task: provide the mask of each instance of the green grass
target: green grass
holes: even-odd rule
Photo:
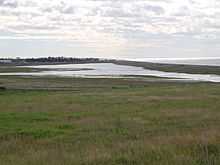
[[[38,72],[42,70],[42,69],[27,68],[23,67],[8,66],[0,66],[0,73],[6,73],[21,72]]]
[[[154,165],[220,165],[220,84],[197,83],[193,84],[181,83],[152,83],[144,81],[140,81],[116,79],[115,80],[107,79],[56,79],[54,78],[46,79],[3,77],[0,80],[8,90],[4,90],[0,91],[0,164],[7,165],[70,165],[74,164],[79,165],[94,165],[98,164],[113,165],[117,164],[126,165],[143,165],[147,164]],[[47,82],[47,88],[52,87],[57,90],[39,90],[40,85],[45,84],[42,82]],[[11,82],[18,80],[17,90],[14,90],[13,82],[7,87],[6,79]],[[27,88],[32,87],[32,90],[18,90],[26,84]],[[65,88],[60,89],[63,85]],[[66,91],[62,89],[70,89]]]

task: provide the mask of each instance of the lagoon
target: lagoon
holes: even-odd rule
[[[45,69],[45,70],[38,72],[26,72],[4,73],[0,73],[0,75],[7,75],[30,76],[47,76],[70,77],[74,77],[97,78],[117,78],[122,77],[133,78],[136,76],[152,76],[156,77],[173,79],[181,81],[191,81],[214,82],[220,82],[220,76],[218,75],[202,74],[194,74],[180,73],[168,72],[160,71],[145,69],[141,67],[129,66],[113,64],[114,63],[94,63],[90,64],[76,64],[54,65],[50,65],[28,66],[23,66],[25,67],[32,68]]]

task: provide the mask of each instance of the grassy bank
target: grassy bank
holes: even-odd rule
[[[162,71],[169,72],[185,73],[196,74],[213,74],[220,75],[220,66],[213,66],[195,65],[190,65],[172,64],[164,64],[158,63],[142,62],[128,61],[124,61],[114,60],[116,61],[111,61],[116,64],[123,65],[135,66],[142,67],[146,69]]]
[[[59,165],[86,164],[90,165],[101,164],[111,165],[118,164],[135,164],[139,165],[143,164],[162,165],[218,165],[220,161],[220,84],[194,83],[195,84],[180,83],[168,83],[150,82],[138,80],[114,79],[95,79],[37,78],[0,77],[1,84],[5,86],[8,90],[0,90],[0,164],[7,165]],[[26,90],[31,87],[32,90]]]
[[[27,68],[22,67],[8,66],[1,66],[0,64],[0,73],[7,73],[22,72],[38,72],[43,70],[41,69]]]

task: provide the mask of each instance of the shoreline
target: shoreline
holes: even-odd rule
[[[56,63],[58,62],[50,62],[38,63],[38,62],[21,64],[15,63],[8,64],[4,65],[0,64],[0,73],[6,73],[7,71],[11,73],[15,73],[20,71],[33,72],[38,72],[46,70],[50,70],[51,69],[31,68],[27,67],[29,66],[50,65],[57,65],[80,64],[84,64],[105,63],[113,63],[111,64],[130,66],[141,67],[145,69],[158,71],[169,72],[179,73],[194,74],[203,74],[216,75],[220,75],[220,66],[201,65],[181,64],[169,64],[165,63],[149,62],[132,61],[124,60],[113,60],[109,59],[111,60],[106,60],[98,62],[82,62],[82,63],[64,62]],[[84,71],[84,69],[89,70],[88,68],[82,68]]]
[[[146,69],[153,70],[168,72],[184,73],[195,74],[209,74],[220,75],[220,66],[199,65],[178,64],[166,64],[162,63],[144,62],[133,61],[119,60],[116,60],[112,61],[112,63],[120,65],[126,65],[131,66],[142,67]]]

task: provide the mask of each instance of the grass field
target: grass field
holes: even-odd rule
[[[0,90],[0,165],[101,165],[195,165],[220,165],[220,84],[202,83],[196,83],[152,82],[139,79],[135,80],[129,79],[89,79],[47,78],[34,78],[30,77],[22,78],[5,76],[0,78],[0,86],[4,86],[7,90]]]

